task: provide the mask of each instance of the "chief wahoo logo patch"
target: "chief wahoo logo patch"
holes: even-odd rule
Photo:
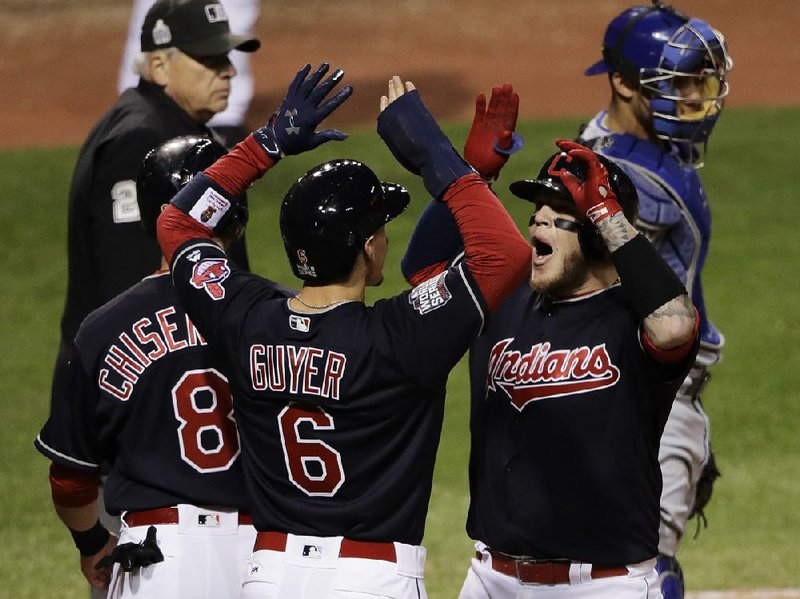
[[[226,259],[217,258],[200,260],[193,268],[192,275],[190,282],[194,288],[201,289],[205,289],[211,298],[216,301],[225,298],[225,290],[221,283],[230,276],[231,271]]]

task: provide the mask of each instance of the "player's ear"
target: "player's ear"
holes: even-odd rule
[[[619,96],[626,101],[630,101],[633,97],[636,91],[636,90],[628,85],[625,81],[621,73],[615,71],[610,77],[610,81],[615,94]]]
[[[363,251],[368,262],[369,261],[373,260],[375,253],[376,249],[375,251],[374,234],[365,240]]]
[[[168,85],[170,78],[170,58],[167,50],[156,50],[148,54],[147,66],[151,81],[156,84],[162,86]]]

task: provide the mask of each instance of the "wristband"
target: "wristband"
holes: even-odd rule
[[[231,209],[234,203],[228,196],[226,191],[203,173],[198,173],[180,190],[170,203],[186,214],[190,216],[196,221],[214,231],[225,216]]]
[[[75,546],[83,557],[91,556],[99,552],[106,544],[110,537],[109,531],[102,525],[99,520],[89,529],[85,531],[76,531],[70,528],[69,530],[72,536]]]
[[[612,259],[620,279],[624,299],[639,319],[643,320],[658,308],[672,299],[686,293],[684,285],[660,255],[652,244],[643,235],[639,234],[611,254]]]
[[[513,131],[511,140],[512,142],[508,149],[504,149],[500,148],[497,144],[497,140],[494,141],[493,146],[494,151],[498,154],[506,156],[509,156],[518,151],[522,149],[524,145],[524,139],[521,135]]]
[[[450,142],[424,104],[418,92],[415,90],[404,94],[391,103],[378,117],[377,131],[397,160],[411,172],[422,177],[424,186],[434,199],[440,199],[449,186],[462,176],[475,172],[464,160],[452,146]]]

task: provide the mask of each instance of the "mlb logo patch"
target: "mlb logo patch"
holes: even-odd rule
[[[322,558],[322,553],[321,548],[315,545],[304,545],[302,553],[302,556],[311,558],[318,559]]]
[[[423,315],[442,307],[451,299],[452,295],[446,285],[446,272],[441,274],[422,283],[413,289],[409,296],[409,302],[417,312]]]
[[[214,23],[224,21],[228,21],[228,17],[223,6],[218,3],[214,4],[209,4],[204,7],[205,13],[209,22]]]
[[[220,524],[220,516],[217,514],[198,514],[198,526],[214,527],[218,527]]]
[[[308,317],[304,317],[297,315],[290,315],[289,321],[289,325],[291,329],[296,331],[303,332],[309,332],[310,328],[311,319]]]
[[[205,259],[194,265],[190,283],[197,289],[205,289],[206,291],[213,300],[217,301],[225,297],[225,290],[221,283],[227,279],[231,272],[226,259]]]

